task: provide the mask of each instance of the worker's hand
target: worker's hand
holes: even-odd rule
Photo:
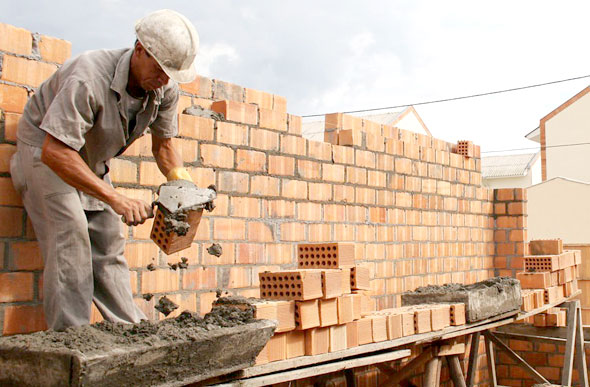
[[[147,219],[154,217],[153,209],[151,205],[142,200],[129,198],[123,195],[119,194],[117,196],[110,204],[114,211],[122,217],[123,222],[130,226],[135,226],[139,224],[143,224]]]
[[[180,179],[184,180],[193,181],[189,173],[186,168],[182,167],[176,167],[171,169],[168,173],[166,177],[168,181],[175,180],[180,180]]]

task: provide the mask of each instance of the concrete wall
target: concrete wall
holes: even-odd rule
[[[559,178],[555,178],[528,188],[528,216],[529,226],[528,230],[530,239],[541,239],[562,238],[565,243],[586,243],[590,241],[590,220],[587,215],[590,211],[590,184]]]
[[[564,177],[582,181],[590,182],[590,149],[590,145],[584,145],[559,147],[559,145],[582,143],[590,143],[590,94],[585,94],[557,114],[545,121],[546,156],[547,180],[557,177]]]

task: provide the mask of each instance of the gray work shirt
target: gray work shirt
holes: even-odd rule
[[[135,140],[144,134],[149,126],[151,133],[159,137],[170,138],[177,135],[177,105],[179,96],[178,85],[171,80],[162,88],[148,92],[148,96],[136,116],[136,128],[129,128],[126,109],[121,100],[127,86],[130,61],[133,49],[88,51],[68,61],[43,83],[27,103],[17,131],[17,139],[32,146],[42,147],[47,132],[78,152],[94,173],[99,177],[110,183],[110,179],[108,175],[110,159],[121,153]],[[82,204],[85,210],[103,210],[105,204],[97,199],[80,192]]]

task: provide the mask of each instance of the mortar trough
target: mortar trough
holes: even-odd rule
[[[48,331],[0,338],[0,386],[117,386],[130,385],[153,386],[180,386],[233,372],[253,365],[256,357],[273,334],[277,324],[273,320],[252,320],[252,311],[218,308],[203,319],[186,311],[177,318],[156,322],[145,321],[138,324],[121,324],[103,323],[67,329],[63,332]]]

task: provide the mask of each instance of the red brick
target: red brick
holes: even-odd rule
[[[16,151],[16,146],[9,144],[0,144],[0,172],[9,173],[10,171],[10,159],[12,156]]]
[[[310,224],[308,233],[310,242],[328,242],[333,240],[331,231],[331,227],[329,224],[325,224]]]
[[[256,149],[279,151],[279,134],[268,130],[254,128],[250,128],[250,140],[249,146]]]
[[[179,272],[170,270],[166,268],[167,269],[160,269],[152,271],[141,272],[141,293],[159,293],[175,291],[179,290]]]
[[[4,51],[22,55],[32,55],[32,35],[30,31],[7,24],[0,23],[0,51]]]
[[[262,242],[270,242],[274,240],[273,231],[272,226],[262,222],[247,222],[248,231],[247,240],[251,241]]]
[[[293,176],[295,168],[295,159],[291,157],[288,157],[276,155],[270,155],[269,160],[268,173],[272,175]]]
[[[227,100],[213,102],[211,106],[211,110],[224,114],[225,120],[248,124],[256,125],[258,121],[257,114],[257,109],[256,105]]]
[[[245,221],[239,219],[225,218],[218,218],[213,220],[213,238],[216,240],[244,240],[246,235],[245,226]]]
[[[521,202],[515,202],[513,203],[508,203],[508,213],[511,215],[521,215],[525,214],[525,208],[523,203]]]
[[[332,145],[328,143],[317,141],[308,141],[308,151],[307,155],[312,158],[325,161],[332,161]]]
[[[197,186],[202,187],[207,187],[212,184],[215,184],[215,173],[213,169],[209,168],[204,168],[195,167],[191,168],[188,168],[190,176]]]
[[[302,137],[298,136],[285,135],[281,135],[280,140],[280,149],[281,153],[283,153],[302,156],[306,154],[307,140]]]
[[[321,221],[322,219],[321,205],[317,203],[307,202],[302,202],[297,204],[297,219],[307,221]]]
[[[35,242],[14,242],[10,244],[11,258],[11,263],[10,268],[16,270],[42,270],[44,266],[43,261],[39,247],[38,242],[34,241]]]
[[[301,135],[302,133],[302,120],[300,116],[296,116],[294,115],[288,114],[288,133],[296,135]]]
[[[11,178],[5,177],[0,177],[0,205],[15,206],[23,207],[23,205],[21,197],[16,191],[13,186]]]
[[[166,178],[161,172],[155,162],[147,162],[141,161],[139,167],[139,181],[141,185],[146,186],[158,186],[166,182]]]
[[[297,169],[298,175],[302,178],[309,180],[319,180],[321,177],[321,163],[308,160],[297,160]]]
[[[33,306],[7,306],[4,311],[3,335],[7,335],[28,333],[47,329],[42,305],[35,305]]]
[[[214,137],[214,120],[209,118],[200,117],[187,114],[179,114],[179,135],[182,136],[202,140],[213,141]]]
[[[345,203],[349,203],[354,202],[355,191],[354,186],[336,184],[333,188],[333,200],[337,202]]]
[[[44,35],[42,35],[38,45],[42,60],[49,62],[53,62],[57,63],[62,64],[71,56],[71,43],[68,41]]]
[[[303,223],[289,222],[280,224],[280,240],[285,241],[294,241],[299,242],[305,240],[305,228]]]
[[[287,100],[285,97],[277,95],[273,95],[273,108],[271,109],[282,112],[286,112],[287,110]]]
[[[152,157],[151,146],[152,146],[151,141],[151,136],[145,135],[135,141],[127,148],[123,154],[125,156],[141,156]]]
[[[266,169],[266,154],[262,152],[240,149],[238,148],[236,158],[236,169],[241,170],[255,172],[264,172]]]
[[[211,79],[201,76],[197,76],[192,82],[183,84],[179,84],[180,89],[188,93],[205,98],[212,98],[212,83]]]
[[[265,258],[264,250],[265,244],[261,243],[237,243],[237,250],[236,263],[241,264],[262,264],[266,263]]]
[[[322,166],[322,180],[326,181],[335,182],[345,182],[345,167],[341,165],[324,163]]]
[[[234,152],[231,148],[227,147],[209,144],[200,144],[200,154],[201,162],[206,166],[226,168],[233,168],[234,164]]]
[[[15,237],[23,235],[23,210],[19,208],[0,207],[0,219],[2,219],[2,222],[0,222],[0,237]]]
[[[259,126],[262,128],[266,128],[281,131],[287,131],[287,114],[284,112],[267,109],[261,108],[259,109],[260,119]]]
[[[354,149],[348,147],[340,146],[332,146],[333,160],[335,163],[342,164],[349,164],[351,165],[355,163],[355,156]]]
[[[245,173],[236,172],[230,171],[218,171],[219,179],[218,189],[220,192],[239,193],[247,193],[248,189],[249,175]]]
[[[184,271],[182,281],[182,288],[186,290],[190,290],[211,289],[217,287],[216,272],[215,268],[211,267],[209,268],[203,267],[193,269],[189,269]]]
[[[279,196],[280,188],[280,181],[278,178],[265,176],[252,176],[250,183],[250,192],[252,195],[263,196],[268,196],[272,197],[275,196]]]
[[[9,55],[4,55],[2,66],[1,80],[12,82],[19,84],[35,87],[37,87],[57,70],[57,66],[53,64],[45,63],[20,57],[17,57]]]
[[[225,144],[247,146],[248,144],[248,127],[244,125],[236,124],[227,122],[223,122],[219,121],[217,124],[217,142]]]
[[[116,158],[111,160],[110,165],[110,172],[109,174],[111,178],[113,183],[138,183],[138,167],[136,163],[131,161]]]
[[[512,201],[515,199],[514,194],[514,190],[511,188],[506,188],[504,189],[496,189],[496,199],[499,201]]]
[[[243,197],[231,197],[231,204],[230,215],[235,217],[256,218],[261,218],[260,199],[255,198]]]
[[[30,301],[33,299],[33,274],[26,272],[16,272],[12,273],[0,273],[0,302],[7,302]]]
[[[16,142],[16,135],[18,122],[22,114],[12,113],[4,113],[4,136],[6,141],[11,141]],[[0,113],[0,123],[2,118]]]
[[[269,200],[264,202],[263,207],[264,205],[266,216],[272,218],[295,218],[295,206],[294,202],[282,200]]]
[[[328,201],[332,200],[332,185],[323,183],[309,183],[309,200],[324,201]]]
[[[362,118],[342,113],[333,113],[325,115],[325,129],[349,129],[362,130]]]
[[[366,185],[367,181],[367,170],[363,168],[350,167],[346,167],[346,182],[348,183],[362,185]]]
[[[272,94],[257,90],[248,88],[245,88],[245,102],[249,104],[253,104],[258,105],[259,108],[266,109],[273,109],[273,96]]]
[[[282,182],[282,194],[281,192],[282,197],[294,199],[308,199],[308,183],[304,181],[298,180],[291,180],[283,179]]]

